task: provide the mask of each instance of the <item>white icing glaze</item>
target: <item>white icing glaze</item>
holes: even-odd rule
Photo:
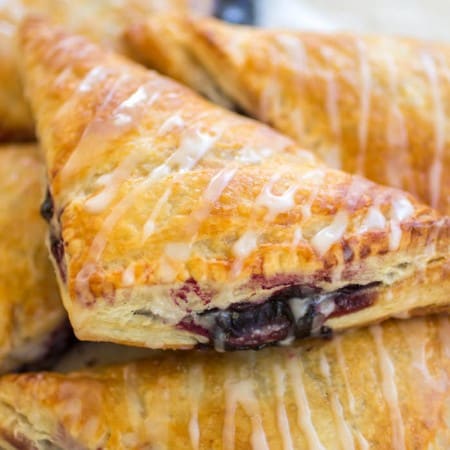
[[[189,434],[192,450],[199,450],[200,435],[199,416],[199,407],[200,401],[204,388],[204,375],[202,366],[198,364],[193,364],[190,369],[188,376],[188,388],[190,396],[191,414],[189,425]]]
[[[256,205],[258,205],[266,207],[268,211],[265,220],[269,222],[275,219],[279,214],[290,211],[295,205],[295,194],[297,190],[298,186],[291,186],[281,194],[274,194],[272,191],[273,185],[279,180],[280,176],[279,174],[275,174],[263,188],[256,200]]]
[[[150,216],[145,223],[143,227],[143,235],[142,239],[144,243],[154,232],[156,228],[155,220],[163,205],[166,204],[172,192],[172,187],[166,190],[157,202],[154,207]]]
[[[435,149],[432,163],[429,172],[429,185],[431,206],[438,207],[441,193],[442,162],[445,146],[445,113],[438,72],[435,61],[431,54],[427,53],[422,53],[422,62],[424,70],[430,84],[434,107],[434,128]]]
[[[338,86],[334,74],[331,72],[325,72],[327,89],[326,100],[326,106],[329,123],[333,138],[335,142],[334,146],[327,152],[326,161],[329,166],[336,169],[340,169],[342,164],[341,161],[341,154],[340,141],[341,137],[339,109],[338,104]]]
[[[173,282],[176,277],[178,272],[166,258],[160,258],[159,261],[158,274],[160,278],[163,283],[168,283]]]
[[[389,98],[390,100],[386,126],[386,139],[390,153],[389,159],[392,163],[386,165],[386,173],[389,181],[389,185],[395,187],[402,187],[401,178],[399,175],[399,169],[401,169],[403,174],[407,172],[409,179],[408,187],[413,189],[412,176],[412,172],[408,158],[406,158],[409,142],[407,129],[404,116],[399,106],[397,98],[398,96],[398,86],[397,67],[392,54],[388,50],[383,54],[386,65],[389,82]],[[386,45],[390,46],[390,41],[386,39]]]
[[[365,438],[360,431],[355,431],[356,441],[357,439],[360,449],[361,450],[370,450],[370,446],[368,442]]]
[[[249,417],[252,427],[251,442],[253,450],[269,450],[266,436],[264,430],[258,402],[251,380],[233,381],[227,379],[225,383],[225,416],[223,434],[223,446],[225,450],[233,450],[235,446],[235,417],[238,404],[242,405],[245,412]]]
[[[165,246],[164,253],[172,260],[184,262],[190,257],[191,247],[189,243],[179,242],[173,243],[169,243]]]
[[[232,271],[231,271],[233,275],[237,275],[241,270],[244,259],[251,254],[252,251],[257,247],[257,243],[258,235],[255,231],[247,230],[234,244],[232,248],[232,252],[236,259],[233,264]]]
[[[337,394],[333,388],[329,364],[323,349],[320,353],[320,370],[326,381],[331,397],[331,405],[338,436],[337,436],[340,442],[342,450],[354,450],[355,446],[353,437],[350,426],[345,420],[343,408],[340,402]]]
[[[165,161],[151,172],[145,184],[150,183],[175,172],[175,176],[172,181],[172,183],[165,191],[154,207],[150,216],[144,225],[143,230],[143,241],[147,240],[154,232],[156,219],[163,205],[166,204],[172,192],[174,183],[179,179],[180,175],[194,168],[197,164],[212,147],[219,136],[202,133],[197,130],[193,132],[185,135],[178,149]]]
[[[110,74],[110,70],[105,67],[100,66],[96,66],[87,73],[80,83],[77,88],[79,92],[90,92],[96,85],[105,80],[106,77]],[[65,71],[61,72],[65,74]]]
[[[292,450],[294,449],[290,427],[285,403],[286,385],[286,375],[281,366],[277,362],[273,366],[273,372],[275,383],[275,391],[277,402],[277,423],[283,444],[283,450]]]
[[[96,47],[92,44],[87,44],[83,37],[76,35],[69,35],[65,36],[62,36],[58,42],[53,45],[49,47],[44,56],[44,59],[49,60],[54,59],[58,59],[56,54],[65,52],[68,47],[77,47],[76,59],[81,59],[89,54],[89,52],[96,51]]]
[[[185,123],[182,117],[177,113],[169,117],[161,126],[158,131],[158,134],[166,134],[173,131],[176,128],[182,128],[185,124]]]
[[[263,148],[243,147],[236,156],[236,161],[241,162],[245,164],[257,164],[261,162],[269,157],[273,154],[273,150],[269,148]]]
[[[395,370],[391,359],[383,343],[383,334],[382,329],[378,324],[369,328],[375,341],[382,381],[381,384],[383,394],[389,410],[391,420],[392,432],[392,446],[397,450],[406,450],[405,444],[404,426],[399,403],[395,377]]]
[[[378,206],[371,206],[367,212],[367,216],[364,220],[361,231],[380,230],[386,227],[386,219]]]
[[[307,202],[301,206],[302,213],[303,217],[303,220],[308,219],[311,215],[311,209],[314,202],[315,201],[325,177],[325,172],[320,169],[312,169],[303,174],[301,178],[306,181],[311,180],[313,183],[311,193]]]
[[[414,212],[414,207],[410,201],[405,197],[399,196],[394,198],[392,202],[392,212],[391,214],[394,220],[396,220],[400,222],[410,218]]]
[[[2,34],[9,37],[12,37],[15,32],[16,28],[14,25],[3,20],[0,20],[0,34]]]
[[[338,366],[344,380],[347,395],[347,399],[350,411],[354,416],[355,412],[355,399],[351,390],[347,372],[347,366],[344,355],[342,347],[342,336],[336,336],[333,340],[335,346],[337,358]]]
[[[364,174],[365,170],[367,140],[368,132],[371,96],[372,76],[366,46],[362,39],[357,38],[355,43],[356,43],[360,64],[360,111],[358,127],[358,134],[359,150],[357,163],[357,169],[359,174]]]
[[[297,419],[299,427],[301,428],[303,432],[310,449],[319,450],[325,450],[325,448],[321,442],[312,421],[310,408],[303,381],[303,368],[300,358],[288,358],[286,360],[286,366],[291,379],[291,385],[293,388],[295,401],[297,406]]]
[[[214,175],[202,195],[200,202],[200,207],[190,214],[191,215],[185,227],[186,231],[192,235],[191,242],[195,239],[196,235],[201,224],[209,215],[216,201],[218,201],[223,192],[227,187],[237,172],[237,168],[230,166],[226,166]]]
[[[331,247],[343,237],[347,228],[348,224],[348,214],[346,211],[340,210],[335,216],[331,224],[321,230],[312,238],[311,243],[313,247],[320,255],[324,255]]]
[[[203,199],[208,202],[213,203],[217,201],[220,197],[225,189],[229,184],[237,172],[237,168],[233,167],[224,167],[213,177],[205,190],[203,194]]]
[[[386,219],[381,211],[378,206],[371,206],[368,210],[365,218],[359,230],[360,233],[365,233],[363,232],[382,229],[386,228]]]
[[[142,417],[145,416],[145,405],[142,398],[139,394],[139,386],[137,369],[135,364],[129,364],[124,366],[123,371],[123,376],[125,391],[124,398],[126,402],[126,413],[133,432],[131,433],[137,441],[141,440],[146,438],[146,431],[142,423]],[[129,436],[126,440],[131,441],[133,437]]]
[[[307,70],[308,61],[307,54],[305,47],[302,42],[299,36],[285,33],[278,32],[274,37],[283,50],[287,57],[289,63],[294,65],[297,70],[302,71]]]
[[[290,298],[288,301],[289,307],[294,318],[296,322],[305,315],[308,309],[309,305],[307,299],[303,298],[297,298],[293,297],[295,298]]]
[[[389,247],[392,252],[398,249],[400,245],[402,236],[402,230],[400,224],[405,220],[411,217],[414,212],[414,207],[406,197],[398,196],[392,200],[391,207],[390,233],[389,240]]]
[[[262,91],[260,100],[259,115],[263,122],[267,122],[270,118],[273,113],[273,109],[276,109],[276,98],[280,96],[280,88],[274,74],[272,77],[267,80],[265,85]]]
[[[300,242],[303,238],[302,230],[300,226],[297,226],[294,230],[293,237],[291,245],[292,250],[295,250]]]
[[[129,176],[138,163],[144,158],[144,152],[140,151],[132,151],[117,167],[112,173],[102,175],[98,180],[96,184],[104,187],[101,191],[87,199],[85,203],[85,210],[93,214],[98,214],[104,212],[109,206],[116,196],[121,185]]]
[[[138,104],[145,102],[149,97],[149,95],[146,89],[146,85],[142,85],[137,88],[126,100],[124,100],[118,108],[118,110],[122,110],[131,109],[135,108]]]
[[[329,298],[327,297],[329,296],[325,295],[322,300],[319,300],[319,306],[318,304],[319,311],[320,313],[326,317],[327,317],[333,313],[336,307],[336,306],[335,302],[333,298]]]
[[[446,387],[446,376],[439,378],[434,377],[430,372],[427,362],[427,346],[429,342],[428,327],[426,320],[410,320],[407,325],[401,322],[399,324],[404,336],[405,341],[407,342],[412,356],[412,365],[420,372],[422,379],[427,387],[432,391],[443,392]]]
[[[90,276],[94,273],[96,269],[96,265],[91,262],[87,262],[82,268],[77,275],[75,281],[75,285],[77,297],[82,301],[87,302],[91,301],[92,296],[89,283],[90,279]]]
[[[123,271],[122,278],[122,284],[127,287],[132,286],[135,282],[135,268],[133,263],[130,263],[127,268]]]
[[[103,102],[98,108],[95,116],[90,122],[84,131],[77,145],[66,162],[61,171],[61,177],[69,177],[88,164],[86,162],[91,160],[89,157],[94,148],[97,155],[106,151],[111,141],[117,138],[132,128],[136,127],[139,120],[145,111],[145,108],[150,106],[158,98],[159,94],[155,93],[150,96],[146,91],[147,85],[141,86],[137,89],[126,99],[109,114],[105,116],[104,111],[108,110],[115,96],[126,84],[129,80],[128,75],[123,75],[115,81],[113,85],[105,96]],[[89,84],[102,82],[103,78],[101,76],[102,72],[98,72],[94,78],[89,81]]]

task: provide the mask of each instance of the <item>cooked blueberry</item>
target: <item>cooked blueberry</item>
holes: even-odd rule
[[[42,217],[48,222],[50,222],[53,216],[54,212],[54,207],[53,198],[51,194],[49,189],[47,188],[45,199],[41,205],[40,212]]]
[[[212,332],[216,347],[222,347],[227,350],[236,350],[252,348],[258,348],[278,342],[286,338],[289,334],[293,325],[293,320],[288,306],[283,302],[276,301],[272,302],[268,302],[258,305],[238,305],[226,311],[219,311],[215,317],[215,323]]]

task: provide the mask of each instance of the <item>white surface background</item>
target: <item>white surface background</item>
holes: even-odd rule
[[[264,26],[298,28],[310,30],[333,31],[339,30],[406,35],[428,39],[450,41],[450,0],[255,0],[257,11],[257,20],[259,24]]]

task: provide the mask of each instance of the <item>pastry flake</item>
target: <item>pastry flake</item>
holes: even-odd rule
[[[25,80],[47,164],[49,187],[51,249],[65,305],[77,335],[81,340],[103,340],[154,348],[189,348],[199,345],[215,346],[219,350],[255,348],[314,335],[330,336],[331,331],[362,325],[400,314],[424,313],[447,308],[450,283],[448,268],[449,220],[405,193],[323,166],[312,154],[266,126],[217,107],[176,83],[112,53],[107,53],[79,36],[70,35],[39,20],[27,20],[22,31]]]
[[[450,330],[448,316],[387,323],[345,334],[332,340],[290,348],[266,349],[256,353],[167,352],[143,361],[84,370],[67,374],[43,373],[7,376],[0,380],[0,445],[4,448],[72,448],[116,450],[130,450],[146,448],[195,449],[335,449],[447,449],[450,444],[447,416],[450,410],[450,361],[449,344]]]
[[[166,15],[153,17],[144,23],[133,26],[127,33],[128,42],[138,60],[191,86],[216,102],[239,109],[289,135],[300,145],[313,150],[332,167],[359,174],[379,183],[406,190],[446,214],[450,214],[450,136],[449,132],[450,102],[450,49],[448,45],[398,37],[274,30],[235,26],[210,18],[191,18],[179,15]]]

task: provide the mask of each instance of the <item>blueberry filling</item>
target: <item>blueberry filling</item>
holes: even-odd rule
[[[48,337],[42,345],[42,353],[39,360],[23,364],[18,370],[18,372],[24,372],[46,370],[51,369],[58,361],[65,351],[73,345],[76,341],[72,328],[68,320],[64,320]]]
[[[50,222],[53,216],[54,212],[54,205],[53,198],[51,194],[49,189],[47,188],[45,199],[41,205],[40,212],[42,217],[48,222]]]
[[[290,343],[295,339],[300,339],[315,336],[327,338],[331,336],[332,330],[323,324],[326,319],[350,313],[369,306],[374,302],[376,294],[375,288],[380,283],[373,283],[366,285],[351,285],[332,292],[324,292],[316,287],[304,285],[284,288],[275,293],[268,299],[260,304],[244,303],[234,304],[225,310],[213,309],[201,314],[187,316],[178,324],[179,328],[207,337],[210,345],[214,346],[217,350],[232,350],[259,349],[269,345]]]
[[[50,232],[49,236],[50,246],[50,250],[53,257],[58,266],[58,270],[62,280],[66,282],[66,270],[64,262],[64,242],[61,236],[60,232],[56,231],[60,229],[60,224],[58,219],[55,215],[54,203],[52,195],[49,188],[47,188],[45,198],[40,209],[41,216],[49,223]]]
[[[64,262],[64,242],[60,236],[58,237],[51,229],[50,234],[50,250],[58,267],[61,278],[66,283],[66,270]]]

